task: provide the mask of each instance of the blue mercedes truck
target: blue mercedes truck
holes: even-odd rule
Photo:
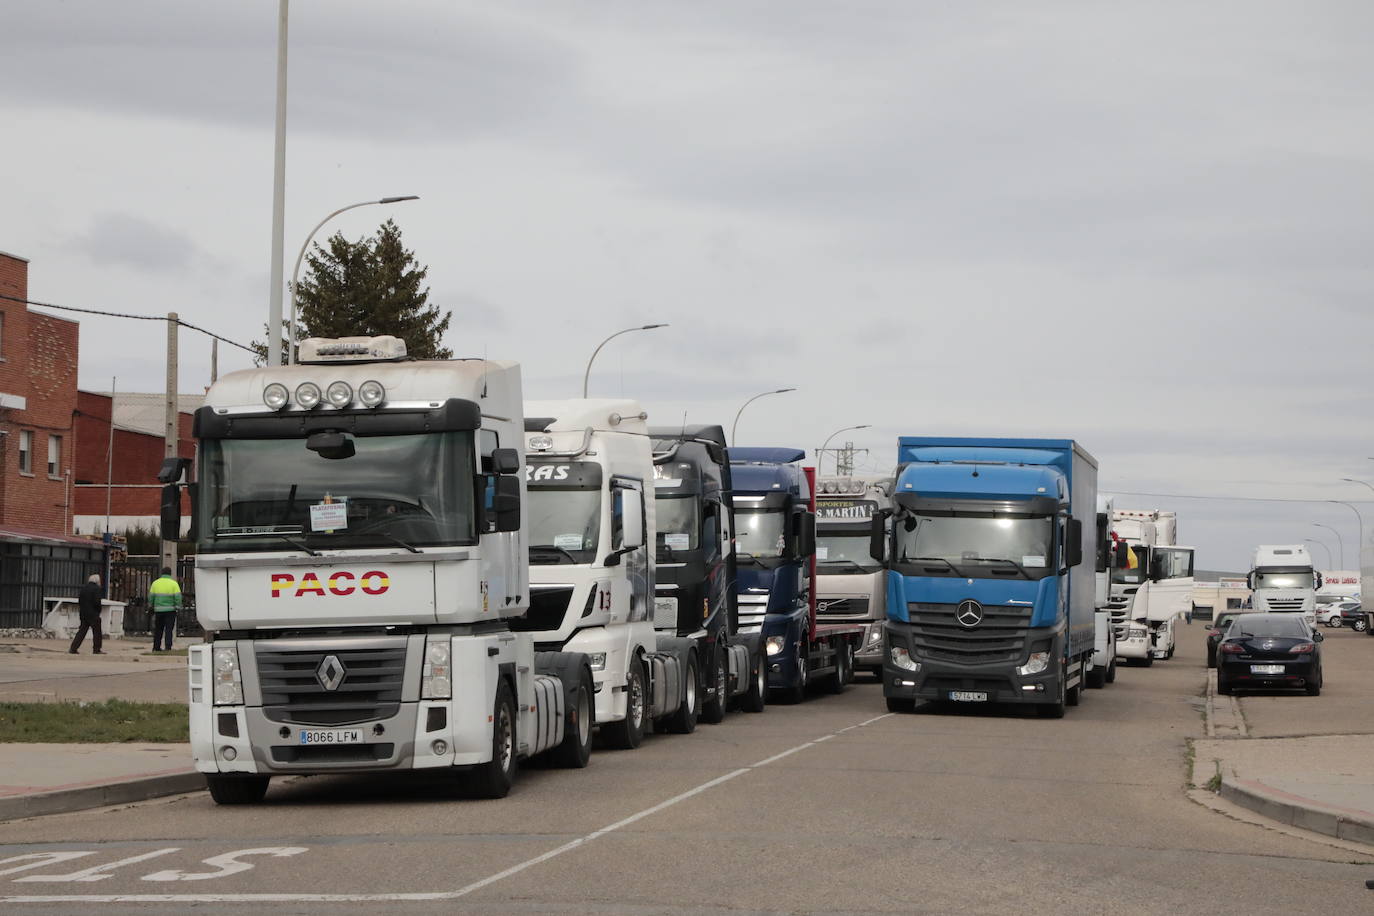
[[[1083,558],[1094,556],[1097,463],[1075,440],[1039,439],[901,437],[892,503],[874,519],[870,554],[887,568],[886,653],[883,672],[884,696],[891,712],[913,711],[918,700],[972,704],[1003,703],[1035,705],[1042,715],[1058,718],[1080,699],[1094,649],[1095,568]]]
[[[788,702],[801,702],[812,683],[825,683],[831,691],[840,692],[853,677],[854,654],[864,631],[861,625],[849,624],[818,624],[816,608],[816,535],[814,469],[801,466],[806,452],[791,448],[729,448],[735,513],[738,608],[741,632],[760,632],[766,655],[768,688]]]

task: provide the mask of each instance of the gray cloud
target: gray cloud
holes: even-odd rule
[[[101,213],[94,216],[90,229],[70,242],[71,249],[83,253],[98,265],[118,266],[155,272],[183,272],[204,257],[186,233],[165,227],[138,215],[129,213]]]

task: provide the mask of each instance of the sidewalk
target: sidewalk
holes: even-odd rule
[[[204,789],[204,777],[193,770],[189,744],[11,744],[0,744],[0,820],[79,810]],[[101,656],[92,655],[89,636],[78,655],[68,654],[69,641],[60,639],[0,638],[0,702],[56,702],[101,701],[114,698],[134,701],[185,703],[187,694],[186,657],[144,654],[151,651],[151,638],[106,639]],[[180,638],[176,644],[183,648],[193,640]]]

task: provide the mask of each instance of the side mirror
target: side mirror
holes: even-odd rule
[[[879,563],[883,563],[886,557],[887,521],[892,514],[892,510],[884,508],[874,513],[871,519],[870,540],[869,550],[871,558]]]
[[[810,557],[816,553],[816,520],[814,512],[806,511],[801,515],[801,529],[799,533],[799,542],[798,555],[802,557]]]
[[[1324,635],[1318,631],[1314,631],[1312,635],[1313,635],[1313,642],[1320,642],[1324,641]]]
[[[1253,571],[1247,573],[1246,579],[1247,587],[1252,590],[1255,588],[1255,575]]]
[[[1064,559],[1066,567],[1071,568],[1078,566],[1083,562],[1083,525],[1081,520],[1071,517],[1066,521],[1065,530]]]
[[[1130,561],[1130,547],[1124,542],[1119,542],[1116,547],[1115,554],[1115,569],[1128,569]]]
[[[176,541],[180,539],[180,524],[181,520],[180,501],[180,487],[174,483],[163,486],[161,496],[160,518],[161,538],[165,541]]]
[[[496,522],[494,530],[498,532],[509,532],[519,530],[521,509],[521,480],[516,476],[505,475],[496,477],[494,483],[494,492],[492,500],[492,508]]]
[[[521,464],[517,450],[512,448],[497,448],[492,451],[491,460],[491,468],[493,473],[500,475],[513,475],[520,472]]]
[[[1315,581],[1315,589],[1320,590],[1324,585],[1324,577],[1320,572],[1314,571]]]
[[[641,547],[644,543],[644,515],[640,491],[631,489],[618,489],[617,494],[617,510],[622,516],[622,533],[620,549],[628,551]]]

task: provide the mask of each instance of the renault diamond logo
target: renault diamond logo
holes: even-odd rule
[[[983,620],[983,606],[975,600],[968,599],[961,602],[956,609],[956,619],[963,627],[970,628],[978,626]]]
[[[335,655],[327,655],[316,669],[315,676],[319,684],[327,691],[334,691],[340,686],[346,675],[346,670]]]

